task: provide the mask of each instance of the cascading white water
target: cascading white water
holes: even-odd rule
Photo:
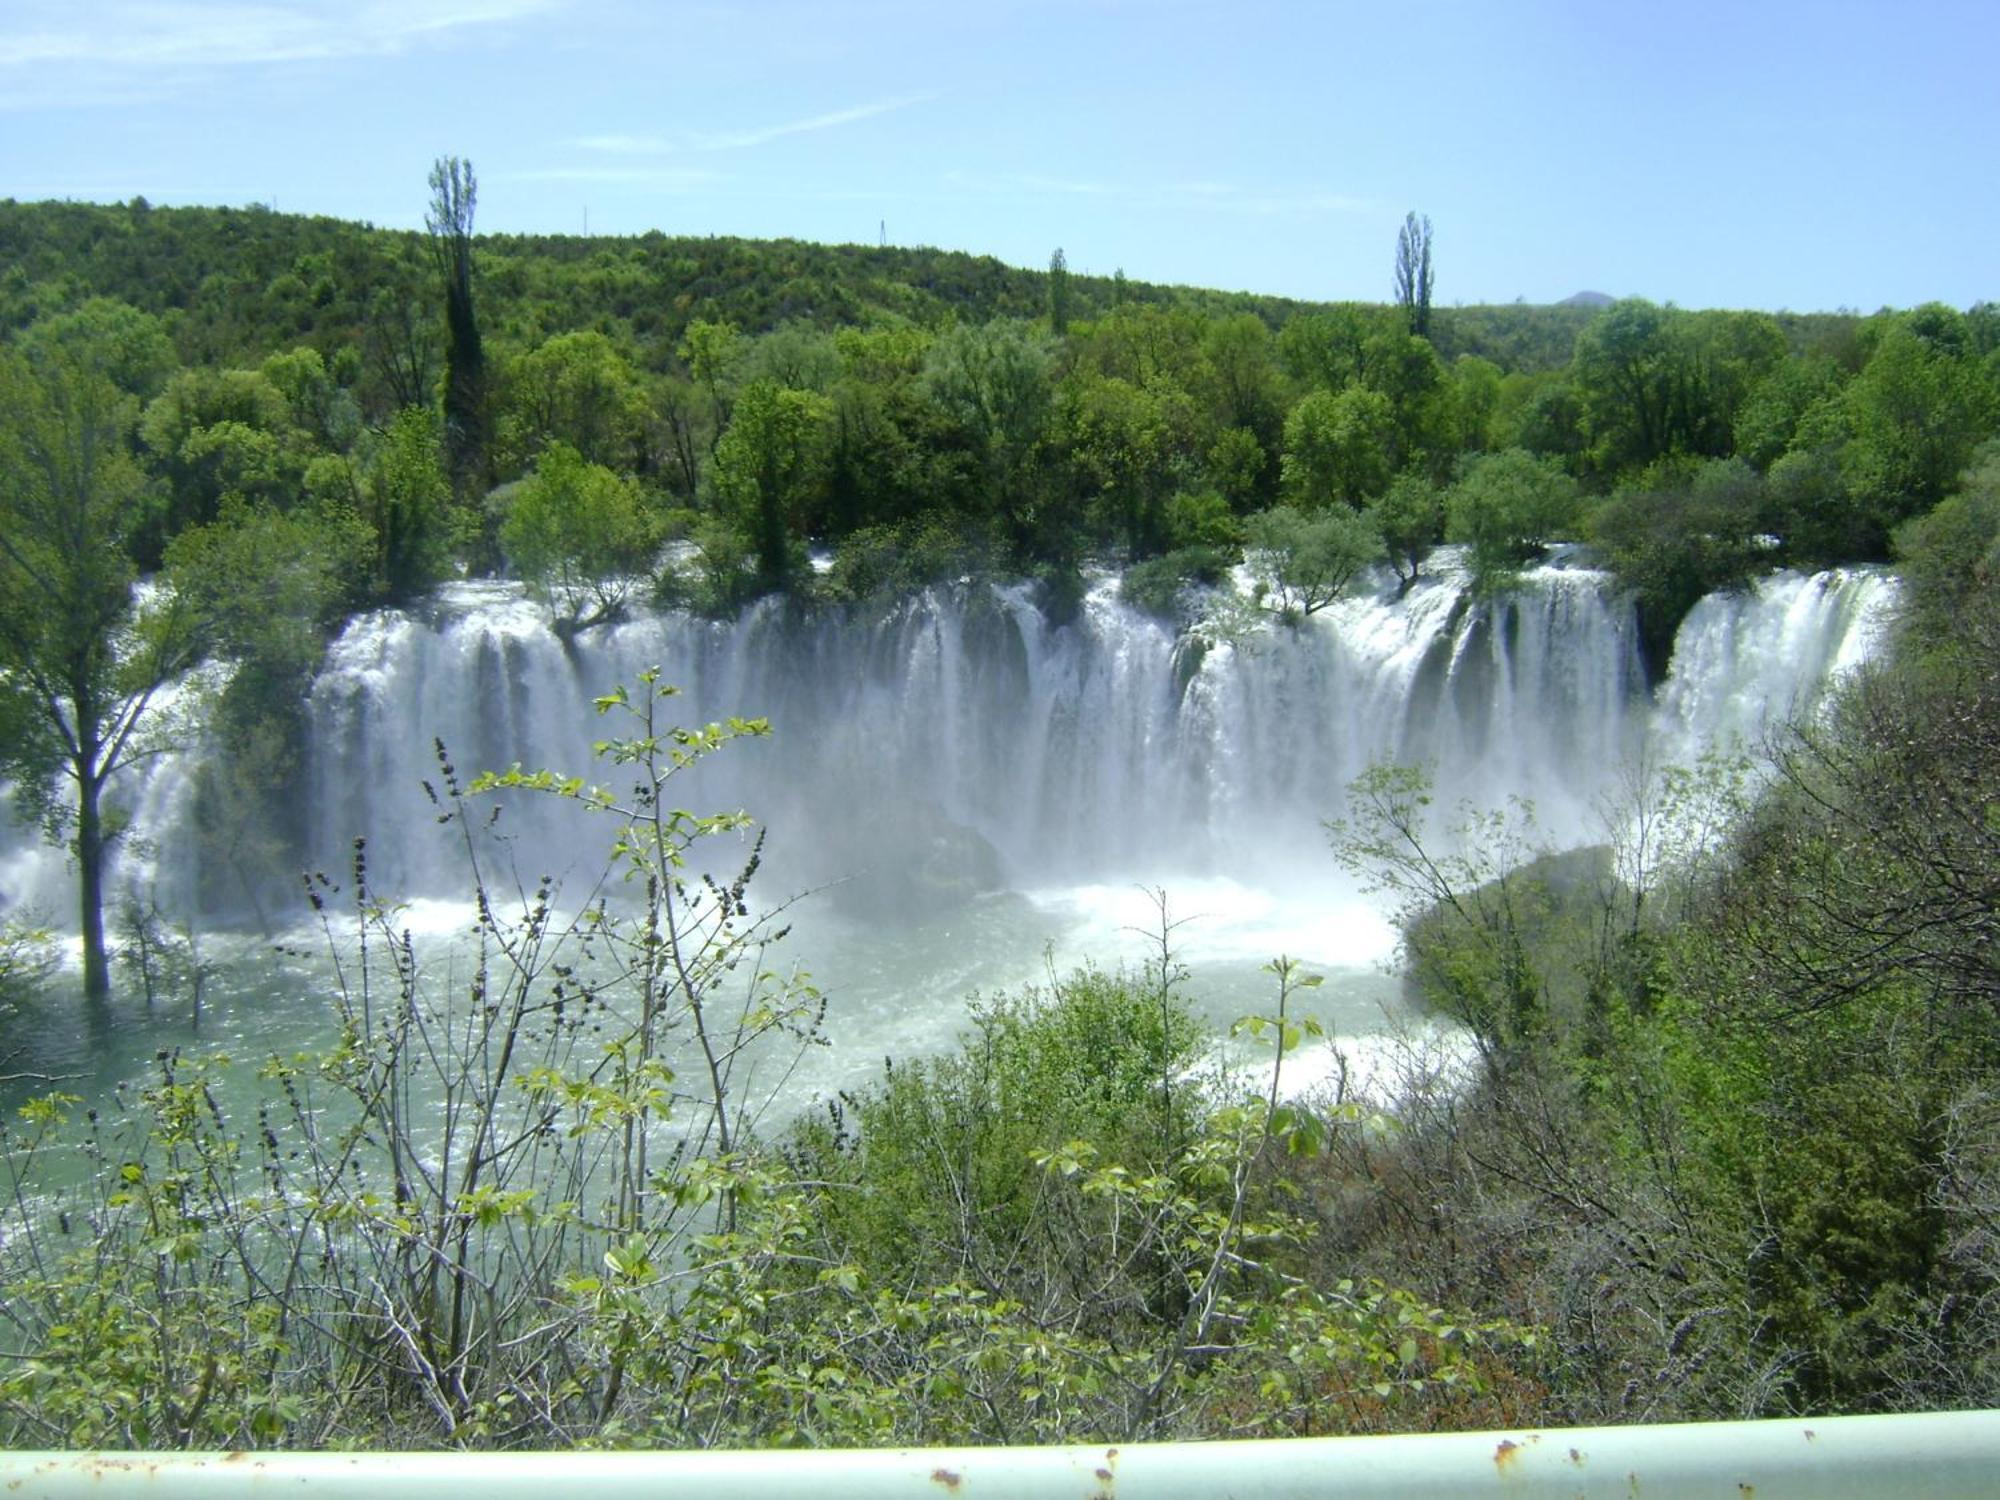
[[[1347,602],[1292,629],[1276,624],[1199,653],[1159,622],[1120,604],[1110,581],[1093,588],[1076,623],[1052,628],[1020,588],[934,590],[882,617],[794,616],[770,603],[725,626],[651,615],[564,646],[514,589],[489,583],[445,589],[428,621],[393,612],[358,620],[335,647],[313,694],[315,812],[329,858],[356,832],[370,832],[372,868],[394,888],[430,895],[448,880],[449,850],[411,801],[440,735],[461,767],[545,766],[590,775],[591,699],[653,664],[686,691],[679,716],[697,723],[738,713],[770,718],[772,741],[732,747],[687,795],[751,809],[769,828],[782,863],[811,881],[865,878],[946,830],[970,830],[997,852],[1001,877],[1013,887],[1212,875],[1280,880],[1329,867],[1320,821],[1341,811],[1343,787],[1375,760],[1433,762],[1444,798],[1534,797],[1555,829],[1580,836],[1591,788],[1642,728],[1646,704],[1630,615],[1593,572],[1545,569],[1508,599],[1475,606],[1453,576]],[[569,865],[594,852],[538,824],[537,856]]]
[[[886,1050],[908,1055],[950,1046],[970,989],[1017,986],[1085,958],[1135,957],[1158,916],[1140,886],[1170,895],[1180,956],[1196,966],[1198,1000],[1218,1023],[1264,1004],[1261,961],[1284,951],[1336,977],[1316,998],[1326,1024],[1346,1038],[1378,1030],[1400,1000],[1378,965],[1394,948],[1387,915],[1338,872],[1322,831],[1352,778],[1382,759],[1431,763],[1440,807],[1532,800],[1543,838],[1564,845],[1603,839],[1602,805],[1628,755],[1653,735],[1657,757],[1688,761],[1706,744],[1749,733],[1765,712],[1797,711],[1879,642],[1894,586],[1877,571],[1775,576],[1749,592],[1704,601],[1684,624],[1658,704],[1643,682],[1631,609],[1590,569],[1545,566],[1504,599],[1475,601],[1449,555],[1403,596],[1386,584],[1290,628],[1272,620],[1203,648],[1119,602],[1109,580],[1094,586],[1075,621],[1054,627],[1020,586],[937,589],[885,613],[799,613],[769,601],[726,624],[648,613],[565,645],[514,584],[450,585],[420,609],[359,616],[333,645],[310,699],[312,860],[338,880],[354,837],[367,836],[375,891],[414,902],[406,921],[447,935],[465,928],[470,890],[456,826],[441,827],[419,784],[441,782],[431,740],[442,737],[461,776],[518,762],[609,781],[590,745],[619,728],[591,713],[590,700],[655,665],[684,689],[673,722],[767,715],[773,736],[731,745],[674,788],[675,803],[700,812],[745,807],[770,830],[765,898],[839,882],[797,910],[805,925],[791,946],[833,998],[829,1024],[840,1048],[794,1082],[807,1092],[854,1084]],[[162,907],[187,909],[195,876],[186,762],[168,756],[117,790],[140,819],[113,872],[112,891],[156,883]],[[567,903],[586,895],[603,865],[609,829],[570,803],[513,798],[497,825],[507,841],[481,851],[487,872],[558,877]],[[296,1042],[295,996],[324,982],[244,938],[224,980],[242,999],[211,1007],[232,1046],[249,1054]],[[75,907],[62,856],[22,829],[0,853],[0,915],[28,908],[65,927]],[[45,1064],[121,1077],[133,1059],[82,1043]]]
[[[1431,763],[1441,805],[1532,800],[1545,836],[1564,844],[1602,837],[1597,804],[1623,760],[1649,732],[1675,760],[1806,704],[1835,674],[1875,649],[1894,591],[1877,570],[1774,576],[1751,591],[1704,600],[1684,624],[1656,707],[1644,688],[1630,608],[1590,569],[1545,566],[1501,600],[1474,601],[1449,556],[1402,597],[1387,585],[1291,627],[1271,622],[1203,649],[1119,601],[1109,580],[1091,589],[1078,620],[1053,627],[1021,586],[934,589],[886,613],[797,613],[771,600],[724,624],[648,612],[565,645],[516,585],[489,582],[449,585],[422,609],[362,615],[335,642],[310,698],[314,861],[336,874],[355,835],[367,835],[377,889],[405,897],[464,898],[463,862],[419,790],[440,780],[431,740],[442,737],[462,774],[519,763],[601,778],[590,745],[613,728],[590,712],[590,700],[655,665],[684,690],[676,721],[767,715],[772,738],[731,746],[678,789],[681,804],[700,811],[743,806],[770,829],[774,883],[786,889],[841,881],[833,896],[878,920],[990,884],[1033,892],[1225,881],[1260,891],[1324,889],[1335,879],[1320,822],[1341,813],[1343,787],[1370,764],[1385,759]],[[167,906],[192,882],[191,842],[174,831],[186,811],[185,768],[168,759],[124,791],[142,837],[123,854],[112,888],[157,880]],[[512,806],[502,822],[525,876],[594,874],[606,831],[567,808]],[[23,833],[0,865],[1,897],[64,920],[62,858]]]
[[[193,813],[195,755],[173,748],[199,741],[200,706],[227,682],[227,670],[210,664],[156,691],[140,732],[139,747],[125,770],[114,775],[105,802],[109,822],[123,828],[108,870],[107,900],[146,903],[156,899],[164,908],[184,903],[198,880],[194,842],[184,834]],[[75,923],[76,881],[66,852],[50,846],[26,820],[15,787],[0,781],[0,920],[21,920],[65,930]],[[59,796],[69,792],[66,781],[57,787]]]
[[[1668,677],[1659,691],[1656,730],[1663,755],[1672,762],[1691,763],[1705,748],[1754,747],[1768,732],[1791,716],[1812,711],[1830,680],[1866,661],[1879,647],[1891,615],[1894,581],[1876,569],[1840,569],[1808,576],[1781,574],[1763,581],[1754,591],[1711,595],[1698,602],[1678,631]]]

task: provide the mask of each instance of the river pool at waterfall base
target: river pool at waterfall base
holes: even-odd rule
[[[471,897],[463,844],[421,797],[440,739],[466,773],[516,764],[599,778],[592,699],[654,666],[684,693],[670,705],[679,723],[764,715],[771,737],[728,745],[673,786],[681,807],[748,810],[770,833],[752,902],[803,893],[782,915],[794,930],[768,965],[805,970],[826,998],[825,1046],[760,1059],[751,1092],[778,1090],[778,1116],[879,1075],[883,1061],[945,1052],[966,1031],[971,997],[1044,983],[1082,963],[1137,969],[1157,953],[1163,891],[1190,1001],[1219,1034],[1276,996],[1265,962],[1284,954],[1329,977],[1308,1006],[1347,1046],[1416,1025],[1401,1005],[1390,911],[1336,868],[1324,830],[1353,778],[1386,760],[1427,766],[1443,824],[1456,808],[1534,807],[1533,846],[1575,847],[1612,838],[1620,776],[1636,755],[1685,764],[1709,748],[1751,745],[1775,716],[1805,711],[1828,683],[1875,652],[1895,594],[1877,570],[1773,575],[1753,590],[1704,599],[1681,627],[1668,679],[1649,690],[1638,661],[1631,610],[1599,572],[1560,563],[1533,570],[1510,597],[1478,600],[1447,557],[1412,590],[1384,584],[1301,623],[1203,643],[1121,603],[1112,578],[1092,589],[1075,621],[1051,623],[1024,588],[971,584],[929,591],[892,609],[801,617],[769,603],[723,623],[652,612],[566,643],[516,584],[450,584],[421,608],[358,616],[332,648],[309,701],[311,861],[336,878],[364,835],[374,889],[396,902],[436,994],[463,982]],[[266,935],[239,911],[198,937],[205,978],[198,1027],[185,997],[149,1010],[131,973],[107,1012],[79,1014],[64,974],[9,1024],[13,1096],[50,1085],[97,1100],[173,1047],[222,1047],[245,1067],[336,1036],[328,940],[311,926]],[[111,883],[176,915],[219,886],[186,833],[192,778],[187,757],[167,757],[122,791],[136,818]],[[512,804],[487,867],[555,881],[558,905],[592,899],[611,829],[576,806]],[[0,910],[60,925],[74,900],[62,857],[19,829],[0,850]],[[304,902],[284,891],[259,895],[264,919],[279,928]],[[1295,1080],[1333,1072],[1331,1053],[1299,1057]],[[748,845],[715,857],[721,875]]]

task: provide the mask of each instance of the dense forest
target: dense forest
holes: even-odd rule
[[[967,574],[1035,579],[1053,617],[1081,599],[1084,569],[1117,568],[1129,603],[1191,627],[1226,599],[1298,623],[1383,565],[1407,586],[1451,543],[1489,593],[1557,542],[1585,542],[1633,598],[1655,672],[1694,601],[1777,567],[1894,560],[1906,602],[1890,657],[1767,748],[1768,765],[1635,769],[1625,844],[1553,856],[1499,815],[1438,836],[1419,773],[1387,766],[1354,787],[1330,854],[1399,897],[1410,987],[1473,1040],[1468,1069],[1414,1059],[1394,1101],[1282,1089],[1311,975],[1274,965],[1263,1068],[1221,1069],[1187,1006],[1163,904],[1159,958],[1141,974],[1084,973],[980,1007],[962,1055],[907,1063],[769,1140],[742,1129],[730,1069],[747,1036],[813,1036],[817,996],[778,987],[718,1021],[722,980],[757,941],[742,889],[686,875],[693,848],[733,823],[664,812],[666,778],[760,723],[667,733],[659,683],[605,699],[628,800],[528,771],[479,780],[440,766],[438,817],[464,820],[498,783],[605,817],[642,912],[565,929],[539,891],[520,910],[480,887],[483,963],[469,998],[433,991],[365,880],[313,892],[329,928],[370,934],[331,1055],[272,1062],[255,1121],[224,1119],[205,1062],[171,1057],[130,1095],[127,1134],[51,1094],[5,1126],[15,1201],[37,1196],[41,1160],[82,1152],[87,1185],[9,1228],[4,1435],[19,1445],[750,1443],[1132,1439],[1902,1409],[2000,1403],[1995,897],[2000,897],[2000,307],[1798,316],[1655,306],[1433,306],[1429,223],[1384,249],[1386,304],[1302,304],[1043,271],[938,251],[644,236],[618,241],[478,235],[471,167],[442,161],[422,235],[250,210],[0,204],[0,758],[17,806],[76,855],[87,995],[111,992],[102,871],[123,826],[113,778],[158,745],[163,690],[206,662],[226,668],[208,711],[198,835],[265,884],[296,866],[304,694],[341,619],[469,571],[520,577],[571,635],[612,622],[639,600],[723,615],[776,592],[798,609],[866,610]],[[443,1148],[403,1108],[416,1071],[452,1100]],[[665,1038],[691,1039],[707,1081],[690,1096],[667,1088]],[[8,986],[32,984],[36,944],[11,928],[0,954]],[[683,1146],[649,1160],[647,1126],[673,1108]]]

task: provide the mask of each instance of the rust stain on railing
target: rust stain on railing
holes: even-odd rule
[[[1000,1492],[1027,1500],[1177,1500],[1246,1490],[1320,1500],[1449,1500],[1498,1488],[1517,1500],[1676,1500],[1734,1490],[1744,1500],[1878,1500],[1943,1500],[1991,1496],[2000,1465],[2000,1411],[1911,1415],[1638,1427],[1087,1447],[698,1452],[384,1453],[283,1451],[0,1453],[0,1500],[117,1500],[117,1490],[169,1500],[248,1500],[250,1492],[277,1485],[305,1500],[440,1500],[462,1490],[495,1500],[542,1500],[574,1489],[600,1500],[656,1500],[663,1494],[701,1495],[707,1500],[763,1500],[792,1493],[815,1500],[958,1500]]]

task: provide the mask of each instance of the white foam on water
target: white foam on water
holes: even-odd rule
[[[1877,569],[1771,577],[1749,591],[1703,600],[1684,625],[1656,704],[1643,679],[1631,606],[1600,572],[1561,564],[1532,569],[1513,595],[1477,600],[1448,548],[1407,592],[1386,578],[1291,628],[1269,617],[1205,647],[1120,601],[1113,578],[1093,582],[1074,621],[1052,624],[1027,586],[948,585],[885,609],[798,613],[771,599],[721,623],[647,610],[566,643],[515,583],[452,583],[417,608],[358,615],[333,644],[309,699],[311,864],[344,883],[354,838],[366,836],[370,886],[420,942],[449,948],[473,923],[464,823],[441,823],[420,782],[450,806],[450,782],[515,764],[615,783],[592,742],[637,731],[628,715],[595,713],[592,700],[655,666],[682,693],[661,707],[669,725],[766,715],[772,736],[738,742],[669,784],[674,804],[699,812],[746,808],[770,831],[754,902],[831,885],[798,909],[800,929],[784,955],[826,981],[830,1033],[857,1058],[944,1050],[964,1027],[967,992],[1017,986],[1086,960],[1137,967],[1157,952],[1155,889],[1167,892],[1174,949],[1214,1023],[1269,1010],[1274,982],[1261,966],[1282,953],[1328,978],[1298,1000],[1350,1047],[1393,1031],[1395,930],[1382,902],[1342,881],[1322,824],[1344,814],[1347,784],[1384,760],[1428,765],[1438,809],[1532,801],[1541,837],[1561,846],[1602,840],[1605,798],[1639,745],[1678,762],[1801,710],[1880,647],[1894,587]],[[553,876],[562,907],[586,901],[601,879],[614,824],[554,798],[476,798],[474,847],[491,888],[508,892]],[[116,790],[139,817],[109,886],[154,891],[169,913],[187,909],[196,880],[188,756],[162,756]],[[16,829],[0,849],[0,899],[68,926],[75,895],[63,853]],[[710,864],[726,875],[751,849],[732,836]],[[854,1079],[857,1063],[824,1067],[815,1086]],[[875,881],[874,906],[842,904]]]

